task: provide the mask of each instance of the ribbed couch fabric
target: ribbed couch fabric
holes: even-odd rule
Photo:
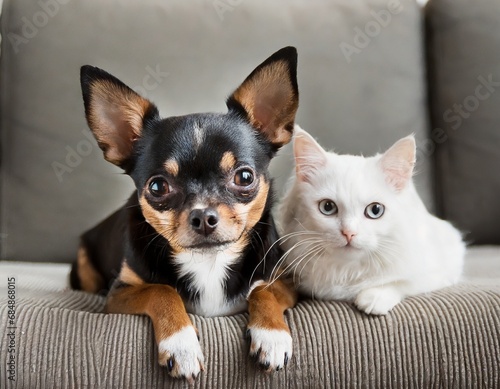
[[[260,371],[248,357],[248,346],[245,335],[247,314],[215,318],[191,317],[200,334],[201,344],[206,360],[206,369],[196,381],[194,388],[493,388],[498,388],[500,376],[500,285],[489,282],[466,283],[429,294],[407,299],[386,316],[381,317],[365,315],[348,303],[304,300],[285,314],[293,335],[295,353],[286,370],[268,375]],[[185,382],[169,377],[166,369],[159,366],[151,323],[147,317],[103,313],[104,298],[86,293],[54,288],[53,277],[26,272],[26,264],[20,276],[24,283],[19,284],[16,315],[17,377],[15,382],[6,381],[7,342],[0,342],[0,387],[25,389],[46,388],[187,388]],[[0,333],[4,337],[7,332],[7,285],[0,285]],[[66,265],[57,265],[60,273],[65,274]],[[11,268],[2,272],[10,274],[14,272]]]

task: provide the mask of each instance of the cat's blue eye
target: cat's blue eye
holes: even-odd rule
[[[381,217],[384,213],[385,209],[384,205],[374,202],[376,203],[372,203],[366,207],[365,212],[365,216],[368,218],[373,219],[377,219]]]
[[[334,201],[327,199],[325,199],[319,202],[319,209],[322,214],[329,216],[337,213],[338,209]]]

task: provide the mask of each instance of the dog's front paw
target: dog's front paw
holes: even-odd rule
[[[187,326],[167,338],[160,341],[158,346],[159,354],[159,361],[160,365],[166,366],[171,376],[178,378],[185,378],[188,382],[192,383],[201,371],[204,370],[204,358],[201,349],[196,331],[193,326]]]
[[[289,332],[285,330],[269,329],[258,327],[249,327],[247,330],[247,337],[249,337],[251,343],[250,348],[250,356],[255,358],[259,364],[265,371],[270,372],[274,370],[280,370],[286,366],[292,355],[292,338]]]
[[[374,288],[367,289],[359,293],[355,300],[355,305],[361,310],[368,314],[379,315],[385,315],[396,305],[401,301],[402,297],[400,293],[393,288],[387,287],[380,287]]]

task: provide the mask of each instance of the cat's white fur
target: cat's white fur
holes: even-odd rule
[[[414,136],[410,136],[397,142],[386,152],[372,157],[341,155],[326,151],[306,132],[296,126],[294,149],[296,173],[277,213],[278,223],[282,237],[281,244],[285,252],[282,265],[293,275],[300,291],[315,298],[352,301],[359,309],[372,314],[385,314],[407,296],[428,292],[457,283],[462,272],[465,247],[460,233],[449,223],[430,215],[417,193],[412,180],[416,152]],[[385,205],[385,213],[379,219],[371,219],[364,215],[366,207],[375,202]],[[319,202],[325,199],[333,200],[338,208],[338,214],[327,216],[319,211]]]

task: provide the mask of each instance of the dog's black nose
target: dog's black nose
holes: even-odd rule
[[[207,236],[213,232],[216,228],[218,224],[219,218],[218,212],[212,208],[208,208],[204,209],[196,209],[192,210],[189,216],[189,221],[194,231],[200,234]]]

